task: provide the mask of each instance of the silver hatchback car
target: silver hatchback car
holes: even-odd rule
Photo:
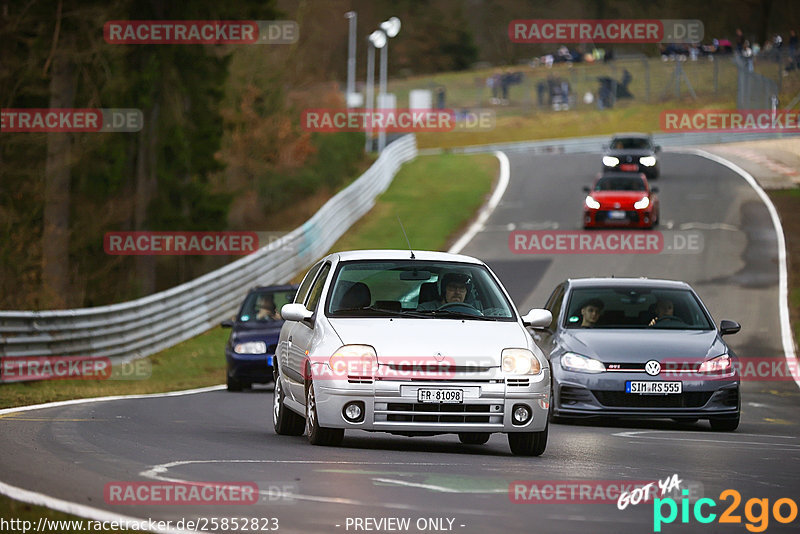
[[[312,445],[339,445],[346,429],[387,432],[407,436],[428,436],[455,432],[465,444],[485,444],[493,432],[507,433],[511,452],[522,455],[542,455],[547,442],[550,389],[549,362],[526,330],[526,326],[547,326],[552,319],[549,310],[534,309],[521,318],[498,279],[482,261],[466,256],[435,252],[376,250],[333,253],[314,265],[304,278],[294,302],[281,308],[285,323],[281,331],[276,354],[273,424],[277,434],[300,435],[305,431]]]

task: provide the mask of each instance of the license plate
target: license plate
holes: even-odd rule
[[[608,216],[609,219],[614,219],[618,220],[623,219],[627,216],[626,215],[625,211],[609,211]]]
[[[463,403],[463,390],[457,389],[422,388],[418,390],[417,395],[418,402],[423,403]]]
[[[639,394],[682,394],[682,382],[678,381],[626,381],[626,393]]]
[[[638,164],[623,164],[621,165],[620,166],[620,170],[625,171],[637,171],[638,169]]]

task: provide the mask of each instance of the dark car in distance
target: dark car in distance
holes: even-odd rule
[[[613,417],[666,418],[687,422],[708,419],[713,431],[733,431],[738,427],[740,415],[740,380],[737,357],[724,341],[723,336],[739,332],[740,324],[723,319],[718,327],[694,290],[685,282],[640,278],[587,278],[565,280],[554,289],[545,307],[553,315],[550,326],[534,328],[534,339],[549,358],[552,371],[551,418]]]
[[[227,387],[228,391],[239,391],[256,383],[269,383],[273,381],[273,360],[280,331],[284,321],[280,314],[280,310],[283,305],[292,302],[299,286],[295,285],[255,286],[247,294],[236,317],[222,322],[220,326],[232,329],[225,348]]]
[[[648,179],[655,179],[659,177],[660,173],[659,153],[661,149],[660,145],[655,145],[651,136],[644,133],[621,133],[615,135],[608,146],[604,147],[605,151],[602,159],[604,172],[612,171],[644,173]]]

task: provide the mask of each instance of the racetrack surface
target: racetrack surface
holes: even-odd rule
[[[541,458],[511,456],[505,436],[496,434],[485,446],[463,446],[454,435],[418,439],[351,431],[340,448],[311,447],[304,437],[276,436],[271,427],[272,392],[268,387],[240,393],[217,391],[180,396],[67,405],[0,415],[0,480],[10,485],[127,516],[177,521],[182,518],[279,518],[280,532],[355,532],[352,518],[411,518],[407,532],[451,531],[472,534],[502,532],[653,532],[653,504],[641,504],[619,511],[614,503],[513,503],[508,494],[512,481],[635,481],[661,479],[677,474],[695,493],[716,500],[718,515],[729,505],[718,497],[727,488],[738,490],[743,498],[735,513],[743,524],[700,524],[691,516],[688,524],[665,525],[664,532],[724,531],[746,532],[745,501],[754,498],[789,498],[800,504],[800,431],[800,389],[791,381],[745,381],[742,393],[742,422],[737,433],[711,433],[706,421],[690,424],[632,421],[551,425],[548,448]],[[511,229],[579,229],[584,184],[589,185],[600,161],[598,155],[510,155],[511,180],[502,201],[481,231],[462,252],[485,260],[501,278],[521,311],[543,306],[553,287],[565,278],[600,275],[660,277],[685,280],[694,286],[716,320],[733,319],[743,324],[741,333],[725,338],[740,357],[783,358],[778,302],[777,240],[766,207],[741,176],[711,161],[691,154],[664,153],[661,178],[653,183],[661,190],[661,230],[701,232],[704,248],[696,253],[577,255],[513,254],[507,240]],[[249,506],[121,506],[104,503],[104,486],[111,481],[253,481],[262,491],[260,502]],[[800,518],[785,526],[770,518],[767,531],[796,531]],[[442,524],[416,522],[421,518],[445,518]]]

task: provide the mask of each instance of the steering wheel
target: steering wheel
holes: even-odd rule
[[[672,315],[666,315],[656,319],[655,325],[656,324],[666,321],[670,321],[677,322],[684,324],[687,324],[684,320],[679,317]]]
[[[472,305],[468,303],[464,302],[450,302],[444,304],[440,306],[437,310],[450,310],[458,312],[466,313],[479,316],[485,315],[479,310]],[[463,309],[456,309],[461,308]]]

